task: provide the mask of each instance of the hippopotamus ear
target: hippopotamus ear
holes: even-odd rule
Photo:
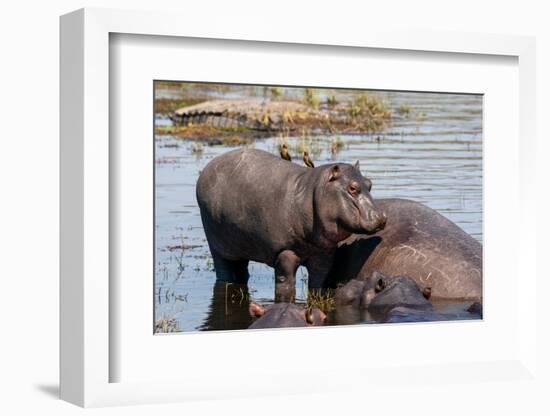
[[[305,311],[305,319],[307,323],[311,325],[312,324],[314,323],[313,310],[313,308],[312,307],[308,307]]]
[[[374,280],[377,279],[386,279],[387,277],[387,276],[380,272],[376,270],[374,271],[373,271],[370,278]]]
[[[329,181],[333,181],[339,178],[340,176],[340,169],[338,165],[334,165],[331,169],[329,179]]]
[[[365,176],[363,176],[364,179],[366,183],[368,191],[370,192],[372,188],[372,181],[370,179]]]
[[[249,314],[253,317],[261,317],[265,312],[265,308],[253,302],[251,302],[249,306]]]
[[[431,287],[427,287],[423,289],[422,292],[423,295],[426,300],[429,300],[431,296]]]
[[[319,309],[314,307],[310,306],[303,311],[304,317],[308,325],[321,325],[325,321],[327,317],[325,313]]]

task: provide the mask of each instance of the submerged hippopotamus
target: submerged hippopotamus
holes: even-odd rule
[[[339,286],[335,291],[334,299],[336,305],[345,306],[351,306],[367,308],[372,304],[374,297],[386,289],[390,288],[393,295],[394,304],[400,303],[404,304],[417,298],[419,294],[425,299],[431,298],[431,288],[427,287],[421,288],[412,278],[401,276],[395,276],[389,277],[375,270],[371,276],[365,279],[352,279],[344,285]],[[390,299],[386,293],[385,298]]]
[[[249,308],[250,315],[254,317],[258,318],[253,324],[249,326],[249,329],[271,328],[296,327],[322,326],[327,316],[321,310],[315,307],[309,308],[304,308],[291,303],[278,303],[265,307],[259,305],[255,303],[251,302]]]
[[[387,275],[407,275],[422,287],[430,287],[432,299],[447,299],[481,301],[482,295],[482,245],[452,222],[435,211],[420,203],[402,199],[377,199],[376,204],[379,209],[386,213],[388,220],[387,226],[373,236],[353,235],[341,244],[335,256],[333,267],[327,280],[333,288],[340,282],[344,282],[354,279],[364,280],[377,270]]]
[[[432,305],[428,300],[431,294],[431,288],[427,287],[421,288],[412,278],[403,276],[395,276],[389,277],[375,271],[369,278],[362,280],[353,279],[345,285],[336,289],[335,302],[336,306],[355,306],[367,309],[371,316],[376,320],[382,322],[410,322],[444,320],[444,316],[436,313]]]
[[[361,174],[358,164],[354,166],[341,163],[308,168],[291,163],[264,151],[253,149],[239,149],[221,155],[209,162],[200,175],[196,189],[197,199],[205,232],[213,259],[217,279],[222,281],[246,283],[249,277],[247,265],[250,260],[264,263],[275,268],[275,301],[293,302],[295,295],[295,274],[298,267],[303,264],[308,270],[308,285],[310,289],[326,287],[326,280],[337,244],[354,233],[371,234],[384,228],[386,221],[385,213],[377,208],[370,195],[368,183]]]

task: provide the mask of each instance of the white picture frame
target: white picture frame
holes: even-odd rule
[[[115,306],[111,304],[109,275],[112,264],[109,251],[110,227],[110,170],[112,161],[109,157],[109,35],[115,33],[142,35],[216,39],[310,45],[331,45],[335,47],[372,48],[391,50],[428,51],[444,54],[501,55],[517,58],[519,70],[519,183],[518,226],[524,231],[519,238],[517,273],[522,269],[522,278],[529,287],[536,288],[535,252],[532,248],[536,239],[535,190],[530,180],[535,170],[535,43],[533,38],[501,35],[420,32],[355,28],[328,34],[320,29],[303,33],[297,28],[280,29],[267,23],[261,27],[239,28],[246,36],[236,33],[230,22],[190,20],[173,13],[156,13],[99,9],[83,9],[61,17],[61,351],[61,398],[82,407],[167,402],[220,397],[239,397],[267,394],[327,392],[345,389],[358,382],[362,369],[345,368],[328,370],[333,378],[350,382],[327,385],[316,377],[308,383],[296,381],[289,384],[285,373],[268,374],[269,380],[260,384],[246,383],[228,388],[212,379],[190,378],[179,381],[131,382],[110,382],[110,364],[118,358],[110,349],[110,312]],[[485,379],[531,380],[536,378],[536,319],[536,290],[517,292],[519,327],[517,353],[506,360],[463,363],[443,362],[438,366],[418,364],[410,383],[438,381],[442,370],[458,380],[475,382],[470,374],[483,370]],[[400,377],[407,382],[407,369],[370,368],[369,373],[372,379],[380,380]]]

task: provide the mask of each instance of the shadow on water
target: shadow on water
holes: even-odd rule
[[[246,285],[232,284],[224,282],[215,282],[213,289],[212,297],[206,320],[200,328],[202,330],[225,330],[246,329],[253,321],[249,311],[250,295]]]
[[[328,286],[334,288],[340,283],[344,283],[358,275],[361,269],[379,244],[382,242],[382,238],[378,236],[359,238],[348,245],[343,245],[337,252],[335,257],[334,264],[328,278]]]

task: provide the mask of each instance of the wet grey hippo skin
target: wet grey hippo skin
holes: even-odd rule
[[[442,215],[420,203],[402,199],[376,199],[377,208],[386,213],[388,220],[386,227],[374,236],[354,235],[341,244],[335,256],[334,264],[328,279],[329,285],[335,287],[338,282],[345,282],[354,278],[363,280],[377,270],[387,275],[406,275],[412,278],[422,287],[431,287],[433,299],[460,299],[480,302],[482,295],[482,247],[480,243]]]
[[[295,274],[299,265],[304,265],[308,270],[308,284],[311,289],[326,287],[325,279],[332,263],[333,255],[338,243],[354,233],[371,234],[383,228],[386,221],[385,215],[375,205],[370,195],[368,183],[361,174],[358,165],[332,164],[309,168],[291,163],[264,151],[253,149],[239,149],[214,158],[203,170],[197,182],[197,199],[205,232],[213,259],[218,281],[246,283],[249,277],[247,265],[250,260],[264,263],[275,268],[275,301],[292,302],[295,297]]]
[[[272,328],[295,327],[322,326],[327,316],[322,311],[315,307],[307,309],[290,303],[279,303],[264,307],[254,303],[250,303],[249,311],[251,316],[258,318],[248,329]]]
[[[444,320],[443,316],[435,312],[433,306],[428,300],[431,294],[430,288],[421,288],[412,278],[403,276],[395,276],[389,277],[375,271],[368,279],[364,280],[353,279],[345,285],[336,289],[335,302],[337,306],[355,306],[367,309],[374,319],[381,322],[410,322]]]
[[[372,317],[377,320],[383,322],[408,322],[431,321],[445,320],[446,319],[443,315],[436,313],[432,305],[428,300],[432,292],[426,288],[421,289],[412,278],[401,276],[387,277],[380,274],[373,274],[372,279],[377,283],[372,283],[371,286],[383,288],[376,294],[376,289],[371,289],[372,293],[368,290],[363,296],[367,304],[367,308]]]

